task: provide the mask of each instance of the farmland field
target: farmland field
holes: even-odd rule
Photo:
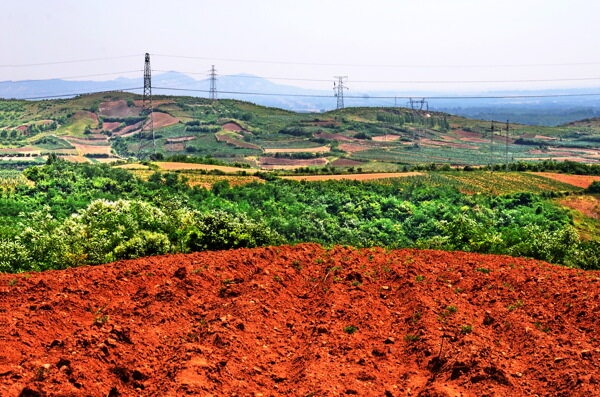
[[[212,170],[216,170],[228,173],[244,172],[253,173],[257,171],[255,170],[245,168],[233,167],[216,165],[200,164],[187,163],[171,162],[156,162],[155,164],[159,169],[164,170],[170,171],[185,170],[204,170],[208,171]]]
[[[24,176],[21,171],[13,170],[4,170],[0,169],[0,190],[12,190],[18,186],[30,185],[33,183]]]
[[[400,178],[420,175],[424,175],[420,172],[406,172],[404,173],[380,173],[358,174],[350,174],[328,175],[318,175],[296,176],[283,176],[282,178],[284,179],[300,181],[316,181],[339,180],[352,180],[361,181],[381,179],[394,178]]]
[[[441,164],[446,163],[459,166],[543,161],[572,159],[585,163],[600,163],[600,150],[596,143],[600,135],[600,126],[575,123],[558,127],[544,127],[512,124],[510,139],[498,133],[491,135],[488,122],[459,117],[444,113],[430,112],[416,116],[407,108],[347,108],[316,115],[310,115],[257,106],[250,103],[232,100],[209,101],[201,98],[156,96],[153,116],[157,150],[163,154],[209,156],[228,162],[246,161],[251,157],[282,154],[295,159],[306,159],[310,154],[344,158],[349,161],[371,163],[371,171],[377,163],[382,171],[401,171],[401,166],[431,163]],[[147,137],[140,136],[141,127],[148,124],[148,116],[140,114],[139,99],[136,95],[114,92],[47,102],[42,105],[36,102],[8,101],[0,111],[0,146],[15,148],[11,156],[22,156],[29,150],[66,155],[65,148],[42,140],[49,137],[77,146],[76,156],[64,158],[78,162],[78,156],[118,154],[118,158],[129,159],[137,156],[141,142],[149,143]],[[104,146],[96,141],[96,137],[105,137]],[[265,169],[274,168],[272,164],[265,164]]]
[[[586,188],[590,186],[592,182],[596,181],[600,181],[600,176],[580,175],[571,175],[554,173],[544,172],[537,172],[533,174],[565,183],[582,188]]]

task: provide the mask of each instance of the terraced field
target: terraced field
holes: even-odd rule
[[[530,126],[514,124],[510,126],[510,136],[506,137],[504,131],[497,131],[492,135],[488,122],[463,118],[436,112],[417,114],[403,108],[348,108],[316,115],[297,113],[231,100],[210,101],[200,98],[178,97],[156,97],[153,118],[158,151],[168,155],[183,154],[210,156],[228,162],[247,161],[252,157],[280,155],[290,161],[320,156],[327,158],[327,163],[340,157],[359,162],[373,170],[400,171],[401,165],[430,163],[460,165],[483,165],[517,161],[570,160],[588,163],[600,163],[600,126],[575,123],[559,127]],[[139,153],[141,127],[148,124],[148,116],[140,114],[139,97],[125,93],[104,93],[64,100],[38,102],[6,101],[0,103],[0,150],[11,148],[7,156],[19,156],[32,151],[43,156],[48,152],[59,153],[59,148],[37,146],[35,142],[50,135],[72,142],[95,135],[105,136],[108,144],[122,158],[136,157]],[[92,143],[80,143],[75,152],[60,152],[67,159],[78,161],[87,155],[110,155],[110,148],[100,150]],[[293,169],[292,164],[281,164],[281,169]],[[266,164],[270,170],[277,164]]]

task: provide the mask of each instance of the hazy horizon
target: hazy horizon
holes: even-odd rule
[[[451,92],[596,87],[600,84],[600,56],[593,53],[600,40],[600,27],[595,20],[600,8],[600,3],[591,1],[480,1],[470,0],[410,2],[406,1],[344,1],[287,3],[268,0],[258,2],[228,1],[135,1],[119,2],[111,0],[95,3],[66,0],[52,1],[26,0],[2,3],[0,21],[6,33],[1,38],[0,81],[59,78],[78,80],[110,80],[118,77],[141,78],[144,51],[152,54],[152,67],[155,72],[179,71],[201,81],[213,63],[221,75],[245,73],[266,77],[290,78],[299,80],[272,80],[276,83],[314,89],[331,90],[334,75],[348,75],[348,86],[354,91],[426,91]],[[542,80],[592,78],[595,80],[577,80],[556,82],[490,83],[499,80]],[[40,65],[34,64],[98,58],[94,61]],[[435,81],[439,83],[395,83],[391,81]],[[480,83],[443,83],[439,81],[474,81],[489,81]]]

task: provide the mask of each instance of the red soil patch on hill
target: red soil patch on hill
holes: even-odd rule
[[[338,146],[340,150],[351,153],[363,151],[371,149],[371,147],[367,146],[358,145],[349,143],[343,143],[345,144],[341,144]]]
[[[419,172],[404,172],[402,173],[375,173],[353,174],[342,174],[320,175],[292,176],[283,176],[280,178],[300,181],[314,181],[337,180],[348,180],[365,181],[394,178],[400,178],[412,176],[423,175]]]
[[[193,136],[183,136],[185,137],[171,138],[167,139],[166,142],[169,143],[174,143],[190,141],[195,139],[195,137]]]
[[[328,120],[305,120],[301,122],[304,123],[316,126],[328,126],[335,127],[340,125],[340,123],[332,119]]]
[[[600,181],[600,176],[576,175],[562,174],[558,173],[542,172],[531,172],[531,174],[542,176],[548,178],[583,188],[586,188],[590,186],[592,182],[596,181]]]
[[[327,251],[312,243],[296,246],[173,255],[118,262],[101,266],[16,275],[0,275],[0,341],[0,394],[4,396],[29,395],[168,396],[195,395],[273,395],[452,396],[597,395],[600,378],[600,316],[600,274],[559,267],[536,261],[508,257],[432,251],[335,248]]]
[[[341,134],[319,132],[314,134],[315,137],[329,140],[346,141],[348,142],[357,141],[357,139],[348,137]]]
[[[420,140],[422,141],[421,142],[428,145],[437,146],[446,146],[454,148],[469,149],[474,149],[472,150],[479,149],[479,147],[477,146],[470,145],[450,142],[444,141],[425,138]]]
[[[116,101],[102,102],[99,106],[99,111],[101,116],[110,117],[117,117],[121,118],[134,117],[138,117],[141,110],[141,107],[129,107],[126,100],[118,100]]]
[[[135,134],[141,130],[142,125],[145,121],[140,121],[140,122],[130,125],[127,126],[114,134],[118,136],[123,136],[125,137],[130,136]]]
[[[286,158],[264,157],[260,157],[260,162],[262,166],[267,165],[285,165],[302,167],[307,166],[311,166],[322,165],[327,164],[327,159],[323,158],[305,159],[290,159]]]
[[[340,158],[335,160],[330,164],[333,166],[358,166],[364,164],[362,161],[353,160],[351,159]]]
[[[165,144],[164,147],[167,152],[177,152],[184,151],[185,149],[185,143],[167,143],[169,144]]]
[[[222,134],[216,133],[215,136],[216,140],[220,142],[225,142],[234,146],[242,148],[258,150],[261,150],[261,147],[250,143],[248,143],[227,134]]]
[[[108,131],[112,131],[120,126],[122,124],[119,122],[103,122],[102,129]]]
[[[402,137],[399,135],[391,134],[387,134],[385,135],[384,135],[372,137],[372,140],[375,141],[381,142],[396,141],[398,140]]]
[[[175,101],[171,100],[158,100],[154,99],[153,102],[153,106],[156,107],[163,104],[168,104],[175,103]],[[137,106],[141,108],[143,105],[143,100],[135,100],[134,102],[135,106]]]
[[[31,152],[38,151],[40,150],[35,148],[29,147],[19,147],[17,148],[0,148],[0,153],[14,153]]]
[[[228,122],[221,126],[225,130],[239,132],[245,131],[245,129],[238,124],[234,122]]]
[[[600,219],[600,196],[571,196],[558,200],[559,203],[570,208],[574,209],[591,218]]]
[[[457,135],[461,137],[472,138],[483,138],[483,135],[479,133],[466,131],[462,130],[454,130],[453,132]]]
[[[154,128],[161,128],[165,127],[179,123],[180,120],[166,113],[158,112],[153,112],[152,117]]]

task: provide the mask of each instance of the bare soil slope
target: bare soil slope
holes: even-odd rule
[[[559,267],[538,261],[458,252],[337,248],[327,250],[313,244],[162,256],[89,267],[22,275],[0,274],[0,396],[88,396],[275,395],[314,396],[356,395],[367,396],[593,396],[600,390],[600,274]]]

